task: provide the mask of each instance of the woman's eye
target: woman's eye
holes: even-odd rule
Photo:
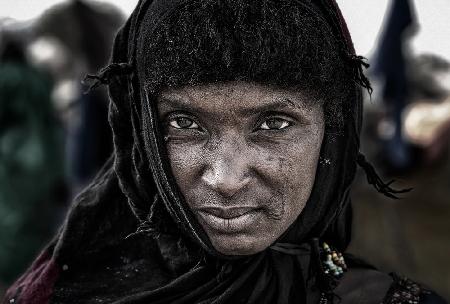
[[[199,129],[199,128],[198,124],[193,121],[192,119],[185,117],[180,117],[170,120],[169,125],[177,129]]]
[[[259,128],[263,130],[279,130],[284,129],[290,126],[291,124],[290,122],[284,119],[278,118],[269,118],[262,123]]]

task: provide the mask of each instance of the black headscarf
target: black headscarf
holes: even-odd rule
[[[42,275],[51,284],[41,288],[42,297],[56,302],[75,303],[90,299],[120,303],[313,303],[332,298],[337,281],[332,275],[325,273],[322,265],[320,243],[325,241],[343,252],[350,241],[351,214],[349,192],[358,162],[369,172],[370,168],[358,151],[362,114],[361,86],[371,89],[362,72],[364,64],[361,57],[355,56],[353,46],[343,18],[334,0],[276,1],[229,0],[225,1],[195,0],[142,0],[116,38],[110,65],[93,78],[110,86],[110,122],[113,130],[115,153],[96,180],[77,198],[62,230],[36,263],[16,284],[16,292],[33,276],[33,269],[47,267]],[[242,257],[226,256],[216,251],[184,200],[171,172],[156,108],[156,96],[163,88],[233,80],[253,81],[264,84],[301,89],[324,100],[327,123],[314,185],[310,198],[300,216],[272,246],[255,255]],[[375,174],[369,174],[369,180],[382,192],[389,193],[391,189],[379,181]],[[284,37],[289,40],[277,40],[278,34],[271,27],[271,22],[283,23]],[[207,25],[209,37],[196,37]],[[304,21],[291,28],[290,18]]]
[[[142,222],[147,223],[153,197],[158,193],[171,216],[182,232],[200,245],[210,254],[221,256],[212,247],[207,237],[184,202],[171,173],[157,116],[156,105],[156,94],[162,87],[230,80],[247,80],[279,85],[298,85],[304,78],[316,76],[315,71],[308,71],[303,60],[296,63],[302,71],[290,71],[283,75],[268,75],[271,68],[256,70],[242,68],[244,60],[240,58],[216,58],[217,54],[207,55],[208,50],[194,58],[185,59],[183,51],[175,48],[159,29],[164,26],[164,19],[179,18],[176,13],[190,6],[186,11],[207,10],[216,16],[222,16],[214,11],[227,9],[226,5],[249,6],[234,10],[249,14],[243,18],[270,18],[264,16],[264,5],[269,10],[281,4],[269,1],[255,3],[247,1],[142,1],[116,39],[111,67],[106,72],[111,75],[123,75],[110,77],[111,109],[110,121],[113,128],[116,154],[115,165],[122,189],[127,196],[134,212]],[[341,125],[334,124],[325,135],[315,185],[310,200],[302,214],[290,231],[294,242],[313,236],[322,238],[329,229],[340,229],[340,233],[328,232],[335,245],[344,250],[349,240],[348,230],[339,223],[345,222],[338,217],[345,215],[348,204],[348,189],[354,176],[359,146],[359,132],[361,121],[361,94],[357,83],[365,80],[360,72],[360,63],[353,53],[353,49],[338,9],[333,1],[282,1],[285,6],[300,7],[318,20],[319,26],[334,30],[333,38],[328,40],[336,43],[338,57],[324,58],[323,62],[312,62],[318,66],[331,59],[344,61],[343,65],[332,64],[347,70],[341,73],[351,82],[344,86],[346,100],[335,101],[333,110],[342,115]],[[240,21],[236,15],[236,20],[222,20],[223,26],[232,28]],[[313,41],[301,41],[299,45],[319,44],[315,36],[305,36]],[[166,43],[165,50],[158,45],[159,39]],[[218,46],[218,53],[227,52],[227,48]],[[324,83],[337,80],[325,79],[320,84],[325,91]],[[234,38],[222,37],[218,41]]]

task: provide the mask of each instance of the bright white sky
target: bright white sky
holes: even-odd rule
[[[414,51],[417,53],[429,52],[438,54],[450,60],[450,0],[415,0],[416,9],[421,29],[413,42]],[[374,45],[375,39],[378,35],[389,0],[337,0],[348,23],[355,45],[357,52],[362,55],[370,55],[372,49]],[[20,20],[28,20],[36,17],[40,14],[47,8],[54,4],[63,0],[0,0],[0,17],[9,17]],[[105,0],[120,7],[126,14],[130,14],[138,0]]]

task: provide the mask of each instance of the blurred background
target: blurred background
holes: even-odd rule
[[[103,88],[83,95],[87,87],[80,83],[86,73],[94,73],[107,63],[114,36],[138,1],[43,0],[39,1],[16,0],[0,2],[0,298],[8,285],[23,272],[42,247],[52,238],[62,221],[72,198],[89,182],[112,151],[112,146],[107,118],[108,98]],[[358,173],[353,192],[354,220],[354,236],[349,251],[362,257],[383,271],[401,273],[432,288],[450,301],[450,40],[450,3],[446,0],[380,0],[374,1],[338,0],[349,27],[358,54],[367,57],[371,67],[366,71],[374,87],[372,97],[366,96],[362,149],[384,180],[395,179],[394,187],[413,187],[412,192],[401,195],[401,199],[391,200],[378,193],[368,185],[362,172]]]

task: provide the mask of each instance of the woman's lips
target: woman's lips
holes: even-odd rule
[[[198,215],[203,222],[212,229],[224,233],[234,233],[241,232],[249,228],[257,219],[261,212],[261,209],[253,207],[238,207],[228,208],[211,207],[207,208],[202,208],[197,210]]]

